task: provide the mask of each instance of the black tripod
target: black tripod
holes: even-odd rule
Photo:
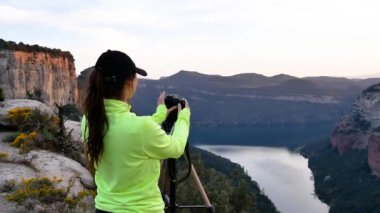
[[[188,143],[185,149],[185,158],[188,164],[188,172],[184,178],[178,180],[176,173],[176,159],[168,159],[163,161],[161,165],[162,165],[162,170],[164,175],[163,180],[163,185],[162,189],[163,193],[163,197],[165,204],[165,212],[170,213],[175,213],[177,209],[206,209],[207,212],[214,213],[214,207],[212,206],[202,185],[195,169],[190,160]],[[186,179],[190,175],[192,177],[199,191],[205,205],[178,205],[176,202],[176,184]],[[169,180],[169,195],[167,192],[167,180]]]
[[[211,213],[215,212],[213,207],[210,202],[204,189],[196,172],[194,167],[191,162],[189,151],[189,145],[187,142],[185,149],[184,157],[188,165],[188,171],[186,175],[182,179],[177,179],[176,159],[167,159],[161,162],[161,182],[163,183],[161,188],[163,199],[165,203],[165,212],[170,213],[175,213],[176,209],[207,209],[207,212]],[[176,202],[176,184],[186,179],[190,175],[192,176],[201,195],[205,205],[178,205]],[[169,114],[165,120],[162,125],[163,130],[168,134],[172,134],[174,128],[174,124],[177,119],[177,110]],[[172,95],[165,96],[165,104],[167,108],[180,104],[183,109],[185,106],[185,100],[177,95]],[[169,191],[167,184],[169,181]]]

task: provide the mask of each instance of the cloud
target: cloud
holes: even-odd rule
[[[285,73],[301,76],[306,75],[358,75],[364,70],[373,73],[380,72],[376,61],[380,60],[380,27],[377,22],[380,18],[380,2],[373,0],[322,0],[318,1],[304,0],[257,0],[181,1],[169,0],[155,1],[151,0],[133,1],[101,0],[92,1],[88,0],[79,1],[69,0],[64,2],[41,0],[31,1],[11,0],[9,1],[0,1],[0,27],[7,29],[1,35],[13,40],[37,43],[71,51],[76,59],[78,71],[92,65],[100,53],[107,49],[119,49],[131,54],[136,62],[148,70],[152,70],[151,77],[156,78],[174,73],[181,69],[191,69],[211,73],[217,73],[226,75],[241,72],[257,72],[269,75]]]

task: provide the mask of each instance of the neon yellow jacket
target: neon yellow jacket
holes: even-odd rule
[[[109,127],[104,139],[104,151],[99,165],[95,166],[96,170],[95,175],[95,182],[97,186],[97,194],[95,198],[95,205],[97,209],[112,212],[136,212],[151,213],[163,212],[164,205],[158,185],[158,181],[160,173],[160,159],[173,158],[178,158],[183,154],[189,132],[190,120],[190,111],[185,108],[180,112],[172,135],[168,135],[161,129],[160,124],[166,119],[167,107],[163,104],[159,105],[155,113],[151,116],[137,116],[130,111],[131,106],[124,102],[112,99],[105,99],[105,107],[109,123]],[[88,134],[85,130],[86,118],[83,117],[81,125],[82,135],[87,136]]]

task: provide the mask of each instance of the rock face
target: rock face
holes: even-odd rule
[[[343,153],[351,149],[363,149],[367,148],[368,144],[368,137],[380,127],[380,84],[377,84],[370,87],[363,91],[363,92],[355,102],[350,112],[346,114],[336,127],[332,135],[331,140],[332,145],[337,147],[340,153]]]
[[[350,112],[346,115],[343,118],[336,127],[331,138],[331,144],[338,149],[341,154],[350,150],[357,149],[368,149],[368,163],[374,174],[380,177],[380,104],[380,84],[376,84],[363,91],[363,92],[354,104]]]
[[[5,99],[16,99],[25,98],[28,92],[33,92],[36,90],[42,90],[42,98],[44,102],[50,106],[52,106],[56,103],[62,105],[69,103],[77,103],[78,99],[78,94],[75,67],[73,59],[64,55],[55,55],[49,52],[35,51],[24,51],[0,48],[0,89],[2,87]]]
[[[80,106],[82,106],[86,98],[87,94],[88,83],[90,75],[92,72],[94,68],[95,67],[89,67],[81,72],[77,79],[79,98],[79,102]]]

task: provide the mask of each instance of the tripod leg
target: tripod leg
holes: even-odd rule
[[[204,202],[207,207],[212,207],[212,206],[203,187],[197,174],[195,169],[193,165],[191,165],[191,175],[193,178],[196,184],[201,195]]]
[[[162,191],[165,192],[169,192],[169,186],[168,169],[168,164],[167,160],[162,160],[161,163],[161,168],[159,184]]]
[[[161,169],[159,181],[159,187],[161,191],[162,197],[164,201],[165,205],[165,209],[169,208],[170,204],[169,191],[170,190],[169,185],[170,179],[169,181],[168,174],[168,164],[167,160],[162,160],[161,163]]]

